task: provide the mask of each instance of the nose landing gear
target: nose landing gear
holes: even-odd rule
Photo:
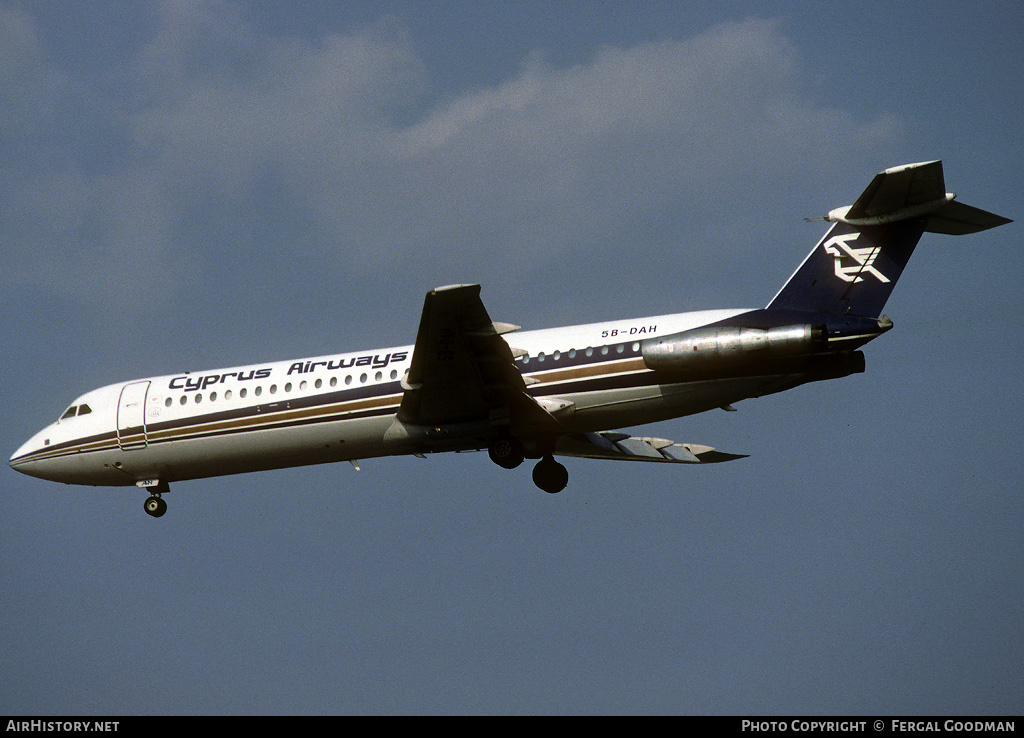
[[[167,509],[167,504],[159,495],[155,494],[148,497],[144,503],[144,509],[146,513],[153,517],[157,518],[163,516]]]
[[[169,491],[169,486],[166,481],[154,480],[143,480],[136,483],[137,487],[144,488],[151,494],[144,502],[144,510],[149,515],[157,518],[162,516],[166,513],[167,507],[167,503],[161,498],[162,493]]]

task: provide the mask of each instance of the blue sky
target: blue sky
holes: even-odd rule
[[[0,216],[4,446],[10,453],[86,389],[138,377],[412,342],[424,292],[441,284],[479,282],[492,318],[530,328],[707,308],[760,307],[772,297],[824,230],[803,220],[851,202],[883,167],[942,158],[948,187],[969,204],[1021,220],[1024,8],[1015,3],[372,3],[0,3]],[[707,470],[569,460],[570,486],[556,497],[535,490],[526,468],[506,473],[481,454],[378,460],[183,483],[171,490],[164,519],[147,518],[138,490],[61,487],[6,471],[0,484],[1,712],[41,714],[549,713],[1020,714],[1024,701],[1022,436],[1019,223],[966,238],[926,235],[886,308],[897,328],[867,348],[867,373],[656,426],[657,434],[752,456]]]

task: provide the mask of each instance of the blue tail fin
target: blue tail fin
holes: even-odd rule
[[[924,231],[961,236],[1011,222],[1006,218],[953,201],[954,195],[945,193],[941,161],[898,166],[878,174],[854,205],[831,211],[825,219],[835,223],[767,307],[771,309],[792,309],[831,314],[847,314],[874,318],[878,317]]]
[[[920,221],[881,227],[857,228],[844,223],[836,223],[771,302],[767,308],[786,308],[833,314],[849,314],[867,317],[878,317],[915,248],[924,230]]]

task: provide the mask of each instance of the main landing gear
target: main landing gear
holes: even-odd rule
[[[558,493],[566,487],[568,480],[568,470],[550,455],[546,455],[535,465],[532,475],[534,483],[545,492],[552,494]]]
[[[488,449],[490,459],[496,464],[506,469],[513,469],[519,466],[525,460],[525,454],[523,446],[517,439],[507,436],[502,436],[492,442]]]
[[[541,458],[534,468],[532,476],[535,484],[544,491],[553,494],[560,492],[566,487],[568,480],[568,473],[565,467],[554,459],[551,454],[547,454]],[[510,436],[502,436],[493,441],[488,448],[489,457],[496,464],[506,469],[513,469],[522,464],[525,458],[525,451],[521,442]]]

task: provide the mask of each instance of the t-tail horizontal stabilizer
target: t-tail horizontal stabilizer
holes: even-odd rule
[[[853,205],[832,210],[824,219],[835,224],[818,244],[767,307],[840,315],[849,314],[873,318],[878,317],[923,233],[928,232],[955,235],[970,234],[1012,222],[1001,216],[954,201],[955,195],[946,192],[941,161],[932,161],[894,167],[878,174]]]
[[[676,443],[671,440],[647,437],[633,437],[620,432],[580,433],[559,438],[554,451],[555,455],[585,458],[674,463],[718,463],[747,457],[743,455],[720,452],[709,446],[686,443]]]

